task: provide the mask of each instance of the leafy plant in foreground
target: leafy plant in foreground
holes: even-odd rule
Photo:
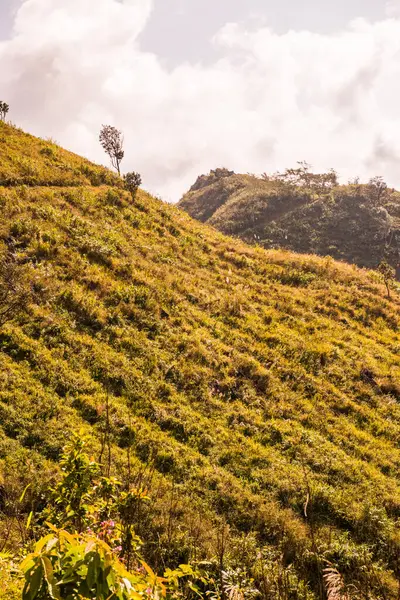
[[[22,596],[22,600],[59,600],[63,599],[70,600],[92,599],[101,600],[125,600],[142,597],[158,597],[166,595],[165,580],[156,576],[147,564],[143,563],[141,569],[137,569],[134,573],[129,573],[125,566],[119,561],[111,549],[105,542],[90,534],[71,534],[66,531],[52,528],[52,532],[40,540],[36,546],[34,552],[27,557],[22,564],[25,577],[25,584]]]
[[[135,535],[131,517],[132,509],[137,503],[146,501],[147,497],[144,491],[135,489],[122,490],[122,484],[113,477],[105,477],[101,475],[101,465],[88,456],[86,452],[87,439],[82,433],[73,437],[71,442],[66,445],[60,462],[63,473],[62,480],[53,488],[51,503],[44,513],[44,518],[57,528],[61,528],[73,533],[96,535],[99,539],[108,544],[123,558],[129,568],[141,545],[141,540]]]
[[[142,542],[134,532],[130,520],[132,509],[136,502],[146,499],[144,493],[137,490],[120,492],[120,483],[112,478],[100,477],[101,465],[89,458],[85,451],[87,441],[82,434],[75,436],[65,448],[61,461],[63,476],[58,485],[53,489],[51,506],[45,510],[43,516],[58,525],[47,522],[46,526],[52,530],[37,543],[33,552],[27,556],[21,565],[25,579],[22,600],[80,600],[85,599],[108,600],[125,600],[141,598],[179,597],[181,581],[186,580],[189,588],[195,592],[197,588],[191,580],[200,577],[189,565],[181,565],[175,570],[168,569],[163,577],[158,577],[141,557],[139,551]]]

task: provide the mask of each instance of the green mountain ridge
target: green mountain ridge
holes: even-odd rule
[[[379,274],[327,258],[248,246],[240,240],[229,238],[141,190],[133,200],[117,176],[52,144],[0,122],[0,247],[2,254],[11,253],[33,289],[28,310],[0,327],[0,538],[9,550],[21,543],[15,506],[25,516],[40,504],[50,484],[58,477],[57,461],[72,432],[81,430],[90,436],[93,455],[102,457],[109,442],[114,474],[124,482],[130,473],[151,499],[145,511],[137,512],[136,531],[146,541],[142,553],[155,569],[201,559],[212,561],[221,556],[221,531],[224,536],[226,566],[241,567],[262,591],[262,578],[256,567],[264,555],[269,574],[270,598],[324,599],[323,567],[332,564],[363,598],[397,598],[399,581],[400,455],[400,298],[396,292],[389,300]]]
[[[398,278],[400,279],[400,194],[395,190],[386,189],[380,198],[376,199],[374,186],[356,183],[317,190],[297,185],[290,185],[273,178],[264,179],[249,175],[239,175],[225,169],[218,169],[207,175],[201,176],[177,205],[193,217],[229,235],[234,235],[249,243],[257,243],[266,248],[284,248],[297,252],[327,256],[363,267],[376,268],[382,260],[386,260],[394,267],[398,267]]]

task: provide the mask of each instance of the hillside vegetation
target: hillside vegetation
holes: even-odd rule
[[[91,453],[122,481],[131,480],[151,498],[132,518],[136,533],[144,538],[143,556],[158,573],[167,565],[204,561],[207,568],[228,572],[233,582],[220,598],[325,598],[327,587],[324,569],[331,568],[352,598],[397,598],[400,578],[400,446],[400,385],[399,296],[395,292],[390,301],[378,274],[323,258],[247,246],[195,221],[185,213],[140,191],[134,200],[114,174],[0,122],[0,247],[3,254],[11,253],[28,301],[26,309],[0,327],[0,552],[16,553],[36,535],[35,519],[26,529],[26,516],[37,511],[60,476],[57,464],[63,447],[77,430],[88,436]]]
[[[382,183],[378,177],[369,184],[338,185],[336,180],[320,183],[321,176],[309,173],[306,166],[288,170],[282,175],[260,178],[250,175],[239,175],[225,169],[218,169],[205,176],[201,176],[178,204],[193,217],[209,224],[226,234],[237,236],[249,243],[257,243],[266,248],[283,248],[298,252],[328,256],[364,267],[376,268],[382,260],[386,260],[395,268],[400,262],[400,193],[387,188],[381,189]],[[400,280],[400,267],[397,274]]]

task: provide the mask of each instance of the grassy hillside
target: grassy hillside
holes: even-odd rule
[[[400,261],[400,194],[394,190],[386,190],[378,200],[373,186],[356,184],[334,187],[321,193],[303,186],[291,185],[273,178],[266,180],[248,175],[238,175],[225,170],[217,170],[206,176],[202,176],[180,202],[179,206],[193,217],[218,229],[226,234],[237,236],[249,243],[258,243],[267,248],[283,248],[302,253],[313,253],[338,259],[364,267],[375,268],[384,258],[395,267]]]
[[[15,550],[21,539],[18,516],[41,504],[49,483],[57,477],[57,460],[72,432],[81,429],[91,436],[93,454],[106,460],[110,449],[114,472],[124,481],[130,470],[136,483],[149,491],[150,505],[137,513],[137,533],[145,538],[144,554],[154,567],[206,558],[249,574],[265,598],[324,598],[322,569],[333,564],[361,598],[397,598],[399,581],[400,453],[400,387],[399,296],[388,299],[377,274],[327,259],[249,247],[195,221],[183,212],[140,191],[134,201],[113,174],[0,122],[0,236],[2,253],[11,249],[33,293],[27,313],[0,328],[0,508],[3,527],[0,531],[0,549]],[[18,501],[26,484],[31,483],[22,501]],[[110,435],[105,427],[108,412]]]

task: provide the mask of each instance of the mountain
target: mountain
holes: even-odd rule
[[[2,322],[0,336],[0,548],[13,551],[28,539],[20,517],[35,511],[58,476],[60,451],[75,431],[89,436],[93,456],[101,458],[121,481],[132,480],[151,500],[135,512],[136,531],[145,541],[143,554],[156,571],[182,562],[206,560],[247,585],[248,597],[281,598],[325,598],[326,568],[365,598],[397,598],[399,581],[400,453],[400,298],[395,291],[389,300],[379,274],[325,258],[248,246],[240,240],[229,238],[141,190],[132,198],[117,176],[48,142],[0,122],[0,248],[3,261],[0,300],[6,308],[20,301]],[[247,179],[229,175],[223,185],[239,186]]]
[[[344,186],[338,185],[336,179],[321,182],[322,175],[314,175],[304,168],[288,170],[280,176],[259,178],[251,175],[239,175],[225,169],[218,169],[200,177],[178,205],[193,217],[218,229],[226,234],[237,236],[247,242],[259,244],[266,248],[283,248],[298,252],[328,256],[364,267],[375,268],[384,258],[395,268],[400,262],[400,193],[387,188],[380,178],[375,178],[369,185],[355,183]],[[400,267],[397,274],[400,280]]]

